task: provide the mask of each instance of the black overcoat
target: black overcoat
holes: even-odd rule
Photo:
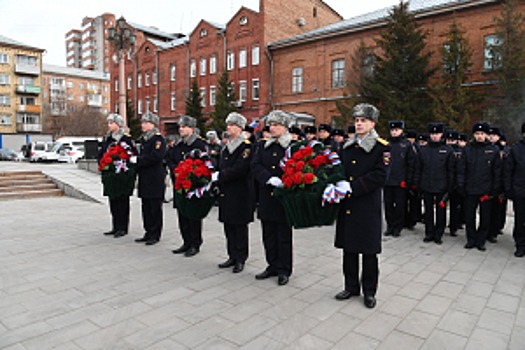
[[[504,163],[504,188],[507,196],[512,199],[518,199],[525,198],[525,139],[523,139],[510,148],[509,155]]]
[[[414,175],[414,181],[421,191],[429,193],[444,193],[452,190],[454,184],[455,164],[452,147],[441,142],[429,142],[428,145],[420,147],[416,164],[416,171]]]
[[[165,179],[166,173],[163,165],[163,161],[166,151],[166,143],[161,134],[156,134],[147,140],[141,137],[140,151],[137,160],[138,184],[138,196],[141,198],[164,198],[165,186]]]
[[[463,155],[458,165],[458,186],[463,189],[467,195],[498,195],[501,190],[501,183],[502,163],[498,147],[493,145],[488,142],[479,142],[473,141],[467,145],[464,149]]]
[[[345,173],[346,180],[350,182],[352,193],[347,195],[343,202],[339,214],[336,227],[335,247],[343,249],[348,253],[377,254],[381,252],[382,212],[382,199],[381,192],[387,178],[388,169],[390,162],[390,147],[387,141],[379,138],[375,145],[368,153],[357,144],[350,145],[342,150],[340,154]]]

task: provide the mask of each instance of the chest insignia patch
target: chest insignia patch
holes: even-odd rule
[[[390,165],[391,159],[391,152],[383,152],[383,163],[386,165]]]
[[[251,150],[249,149],[245,149],[242,154],[242,158],[248,158],[250,155]]]
[[[160,149],[160,148],[162,144],[162,142],[160,141],[156,141],[155,148],[156,149]]]

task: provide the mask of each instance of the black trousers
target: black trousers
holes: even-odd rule
[[[451,232],[456,232],[459,228],[462,223],[461,217],[462,213],[462,208],[463,197],[459,195],[456,191],[451,191],[449,198],[449,216],[450,214],[449,223],[449,227]]]
[[[425,224],[425,237],[432,239],[441,239],[443,235],[445,229],[446,221],[446,205],[442,208],[439,204],[443,197],[444,193],[430,193],[424,192],[423,197],[425,212],[424,218]]]
[[[402,188],[398,186],[384,186],[384,197],[385,217],[387,225],[387,231],[391,232],[395,232],[399,233],[403,229],[405,217],[406,209],[406,189]]]
[[[412,228],[420,221],[422,217],[421,202],[421,198],[419,192],[416,190],[409,190],[407,194],[407,200],[405,216],[405,227]]]
[[[231,224],[224,223],[224,230],[226,238],[227,248],[228,257],[238,263],[243,263],[247,260],[248,256],[248,224],[241,225]]]
[[[496,238],[500,231],[503,230],[506,221],[507,207],[507,199],[492,198],[491,218],[490,227],[488,237]]]
[[[160,240],[163,224],[163,198],[142,198],[142,211],[143,225],[145,232],[144,238],[148,240]]]
[[[263,243],[264,244],[266,260],[268,265],[267,270],[269,272],[289,276],[292,274],[292,228],[287,223],[283,223],[261,220],[262,225]]]
[[[181,214],[180,210],[178,208],[177,210],[179,227],[183,241],[183,246],[188,247],[193,247],[199,249],[203,242],[202,235],[202,220],[192,220]]]
[[[361,288],[364,296],[375,296],[378,288],[379,272],[378,259],[376,254],[364,254],[352,253],[344,251],[343,256],[343,270],[345,281],[345,290],[355,294],[361,294]],[[362,263],[361,280],[359,277],[359,255],[362,255]]]
[[[113,231],[123,231],[128,232],[129,222],[129,218],[130,206],[129,197],[120,197],[118,198],[109,198],[109,202],[110,210],[112,217],[112,227]]]
[[[483,246],[485,243],[489,233],[490,225],[492,201],[490,200],[480,202],[481,195],[467,195],[465,201],[465,208],[466,230],[467,242],[472,245]],[[479,217],[480,217],[479,227],[476,229],[476,214],[478,205],[479,205],[480,211]]]
[[[513,201],[513,207],[515,216],[514,219],[513,237],[515,242],[516,250],[525,251],[525,198],[514,198]]]

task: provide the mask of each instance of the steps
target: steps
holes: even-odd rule
[[[59,189],[55,183],[40,171],[10,171],[8,172],[0,172],[0,200],[15,199],[26,199],[42,197],[63,196],[63,191]]]

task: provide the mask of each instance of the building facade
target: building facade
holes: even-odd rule
[[[42,95],[41,86],[42,78],[41,74],[42,70],[42,54],[44,50],[26,45],[6,37],[0,36],[0,134],[31,133],[38,133],[42,132]]]
[[[57,66],[44,64],[43,69],[43,112],[45,122],[43,126],[44,132],[58,136],[63,135],[64,125],[71,122],[68,118],[76,114],[78,117],[87,118],[97,118],[108,115],[111,107],[110,94],[110,82],[109,75],[102,72],[75,68]],[[77,113],[82,110],[85,113]]]

